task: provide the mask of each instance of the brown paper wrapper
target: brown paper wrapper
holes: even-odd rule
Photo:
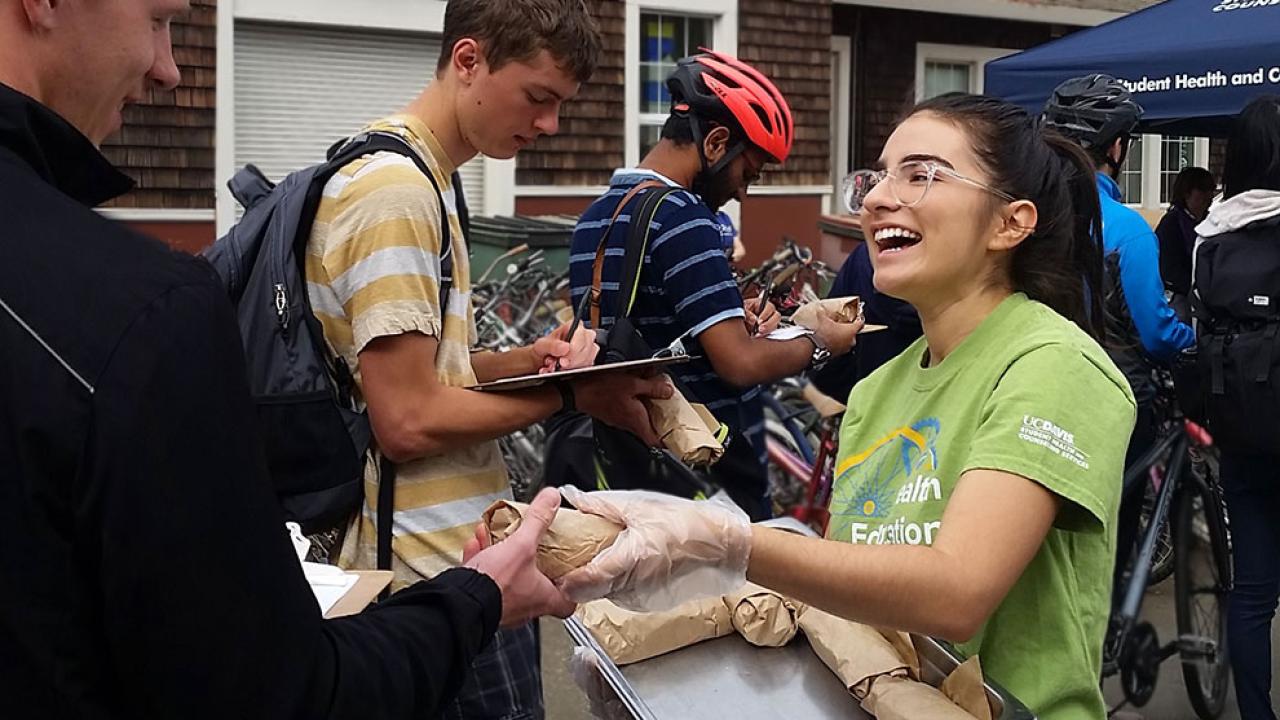
[[[890,644],[907,667],[909,679],[921,680],[921,663],[911,635],[905,632],[882,627],[876,628]]]
[[[724,601],[730,613],[733,628],[751,644],[761,647],[780,647],[790,642],[799,630],[798,618],[803,608],[801,604],[762,587],[752,584],[748,584],[736,593],[725,596]]]
[[[940,690],[924,683],[904,678],[888,676],[877,679],[866,698],[862,702],[862,707],[878,720],[975,720],[973,716],[947,698]]]
[[[540,542],[536,558],[538,569],[550,579],[554,580],[590,562],[594,557],[612,544],[624,527],[598,516],[561,508]],[[500,500],[492,504],[485,512],[482,518],[492,542],[499,542],[514,533],[518,528],[529,505],[512,501]]]
[[[865,700],[875,683],[887,676],[906,678],[911,668],[899,655],[893,644],[880,632],[873,627],[846,620],[810,607],[800,615],[799,624],[816,654],[844,683],[857,700]]]
[[[724,455],[724,447],[715,437],[720,424],[704,406],[691,404],[677,389],[669,399],[652,399],[647,401],[652,424],[663,445],[686,464],[700,466],[713,464]]]
[[[816,329],[819,313],[824,310],[835,322],[848,323],[853,323],[861,317],[862,311],[860,298],[852,297],[830,298],[806,303],[796,310],[792,316],[791,320],[794,324],[811,330]]]
[[[814,407],[822,418],[828,418],[843,414],[848,409],[844,404],[825,394],[812,383],[807,383],[802,391],[802,397]]]
[[[728,609],[720,597],[713,597],[690,602],[669,611],[658,613],[635,613],[620,608],[607,600],[597,600],[581,606],[576,613],[580,621],[591,633],[616,664],[623,665],[638,662],[686,647],[705,640],[721,637],[733,631]]]
[[[969,658],[952,672],[941,685],[940,690],[949,699],[968,713],[979,720],[992,720],[993,714],[987,697],[979,659],[976,655]]]

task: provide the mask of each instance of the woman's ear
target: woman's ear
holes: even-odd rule
[[[1034,203],[1028,200],[1019,200],[1007,204],[1000,212],[999,225],[995,235],[989,243],[989,249],[1005,251],[1014,249],[1036,231],[1038,220],[1038,211]]]
[[[709,165],[713,165],[718,162],[727,153],[730,134],[728,128],[721,126],[717,126],[708,133],[704,139],[703,146],[705,156]]]

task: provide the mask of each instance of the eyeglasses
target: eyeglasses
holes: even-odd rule
[[[968,184],[992,194],[1008,202],[1015,202],[1017,198],[994,187],[968,177],[935,161],[910,161],[900,164],[895,170],[859,170],[848,175],[842,183],[842,194],[847,208],[851,213],[859,214],[866,199],[872,190],[887,179],[890,181],[888,186],[895,200],[904,207],[915,207],[923,201],[938,175]]]

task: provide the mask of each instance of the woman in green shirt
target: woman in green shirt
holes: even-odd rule
[[[617,518],[629,526],[616,545],[566,581],[565,589],[577,600],[608,595],[631,605],[653,607],[748,579],[843,617],[950,639],[964,652],[980,654],[986,672],[1045,720],[1104,717],[1105,709],[1098,683],[1109,606],[1116,517],[1125,450],[1134,419],[1134,401],[1128,384],[1094,339],[1102,332],[1099,212],[1093,169],[1075,145],[1043,130],[1038,120],[1002,100],[951,94],[921,104],[894,130],[880,158],[881,171],[854,174],[848,186],[870,244],[877,289],[911,303],[920,313],[925,337],[854,388],[843,424],[828,539],[816,540],[755,526],[710,505],[606,493],[570,497],[583,510]]]

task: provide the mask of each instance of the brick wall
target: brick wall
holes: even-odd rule
[[[113,206],[176,209],[206,209],[214,207],[214,144],[215,126],[216,0],[193,0],[190,13],[172,27],[174,55],[182,74],[181,86],[172,91],[152,91],[146,102],[125,108],[123,130],[104,143],[103,150],[112,162],[137,181],[137,190],[113,202]]]
[[[791,155],[783,167],[766,171],[761,185],[829,185],[831,130],[830,126],[832,6],[830,0],[739,0],[739,57],[757,68],[773,80],[788,101],[796,123],[796,138]]]
[[[785,170],[765,173],[764,184],[825,184],[828,180],[831,0],[739,0],[739,56],[752,63],[774,79],[790,101],[797,120],[797,143]],[[588,4],[602,32],[604,51],[596,73],[573,100],[563,106],[559,135],[542,139],[517,157],[517,184],[522,185],[605,185],[614,169],[625,163],[625,3],[621,0],[588,0]]]
[[[535,145],[517,156],[516,182],[520,185],[606,185],[615,168],[624,165],[625,114],[624,109],[625,5],[621,0],[588,0],[588,5],[602,33],[604,51],[593,77],[583,85],[577,96],[562,107],[559,135],[539,139]]]

